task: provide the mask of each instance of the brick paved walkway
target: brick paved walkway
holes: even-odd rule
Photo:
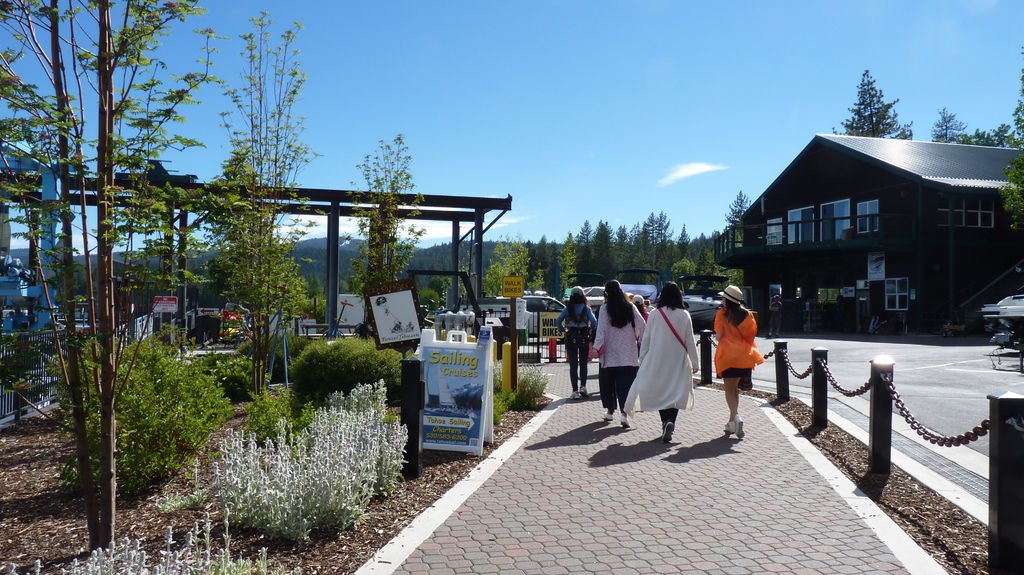
[[[697,390],[695,411],[680,413],[672,444],[661,443],[658,413],[638,413],[630,430],[600,421],[601,408],[599,399],[561,403],[550,419],[401,564],[395,572],[438,575],[460,573],[542,574],[609,573],[620,575],[659,573],[753,574],[758,573],[907,573],[907,568],[753,402],[741,403],[747,436],[742,441],[724,437],[721,430],[728,413],[721,394],[710,390]],[[570,392],[565,364],[546,364],[541,368],[550,375],[549,393],[564,397]],[[596,366],[590,388],[596,392]]]

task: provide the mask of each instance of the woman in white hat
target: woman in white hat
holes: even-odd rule
[[[723,379],[725,386],[725,395],[730,414],[724,431],[728,435],[735,433],[737,438],[742,438],[744,434],[742,418],[738,414],[740,380],[751,377],[753,368],[765,361],[754,342],[757,331],[757,325],[752,313],[743,306],[742,292],[737,286],[729,285],[720,293],[722,304],[714,319],[714,330],[718,341],[714,359],[717,376]]]

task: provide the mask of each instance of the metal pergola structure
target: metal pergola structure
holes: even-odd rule
[[[452,272],[457,272],[460,244],[472,234],[472,258],[470,264],[470,273],[475,276],[475,290],[482,293],[483,273],[482,249],[484,233],[511,209],[512,197],[496,198],[417,194],[399,194],[398,218],[425,221],[447,221],[452,223],[452,241],[451,246]],[[326,323],[330,324],[338,315],[338,290],[340,218],[358,215],[359,210],[373,207],[373,192],[314,188],[293,188],[285,191],[290,199],[281,200],[281,212],[292,215],[323,215],[328,218],[327,235],[327,296]],[[191,175],[171,175],[157,163],[159,167],[150,171],[149,182],[155,185],[167,183],[188,190],[203,191],[208,186]],[[185,289],[181,285],[178,295],[178,317],[183,320],[186,308]],[[185,229],[189,224],[189,212],[179,209],[173,219],[178,221],[179,229]],[[85,190],[85,204],[91,206],[97,205],[94,188]],[[454,283],[448,295],[448,306],[454,305],[458,287]],[[70,201],[77,203],[82,200],[82,191],[70,193]],[[465,234],[461,233],[461,222],[470,222],[473,226]],[[486,225],[487,214],[492,211],[501,211]],[[38,195],[30,193],[26,199],[40,201]],[[184,270],[187,264],[179,260],[179,268]]]

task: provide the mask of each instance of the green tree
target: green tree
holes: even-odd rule
[[[367,285],[394,280],[407,268],[418,240],[424,233],[423,229],[406,223],[401,216],[401,208],[405,205],[414,207],[420,202],[420,196],[408,197],[415,185],[409,168],[411,157],[403,135],[398,133],[390,143],[380,139],[375,153],[366,155],[363,162],[357,166],[363,175],[367,191],[366,201],[370,206],[357,212],[358,232],[368,240],[359,246],[360,257],[353,260],[353,275],[350,281],[351,288],[358,293]]]
[[[174,230],[167,216],[198,198],[178,190],[149,184],[150,161],[168,149],[195,146],[198,142],[172,133],[170,127],[183,119],[180,108],[194,102],[195,91],[210,79],[206,57],[201,60],[203,71],[185,73],[164,84],[160,76],[167,66],[156,57],[160,39],[176,24],[199,12],[196,1],[138,0],[120,5],[104,0],[64,7],[56,0],[11,0],[0,3],[0,26],[8,32],[0,49],[0,94],[7,116],[0,121],[0,141],[17,144],[4,151],[39,163],[43,180],[53,177],[58,183],[59,199],[30,217],[30,249],[38,253],[40,235],[55,223],[60,225],[59,242],[54,252],[44,256],[54,276],[46,278],[37,259],[34,272],[36,282],[55,281],[67,316],[74,317],[76,274],[85,278],[89,328],[85,336],[72,338],[66,354],[59,352],[61,376],[68,391],[77,461],[91,548],[109,546],[115,537],[117,480],[116,399],[134,367],[134,355],[122,353],[127,343],[122,334],[134,288],[142,283],[165,287],[181,278],[163,268],[149,272],[150,258],[168,259],[166,238],[189,233],[188,228]],[[70,190],[96,189],[97,205],[95,217],[69,200]],[[98,441],[91,440],[86,424],[89,404],[99,411]],[[92,255],[81,267],[74,264],[75,242]],[[91,443],[99,444],[98,470],[95,474],[88,452]],[[42,78],[38,84],[21,81],[23,77]],[[29,176],[26,188],[36,188],[36,179]]]
[[[569,276],[577,273],[576,262],[576,245],[572,234],[568,233],[559,253],[560,284],[563,290],[571,286],[569,280]],[[559,298],[562,294],[556,294]]]
[[[1006,174],[1008,178],[1008,184],[1001,189],[1000,193],[1003,201],[1004,209],[1010,219],[1012,229],[1019,229],[1024,222],[1024,152],[1015,157],[1006,169]],[[1024,68],[1022,68],[1020,76],[1020,87],[1018,103],[1013,114],[1013,119],[1015,132],[1010,139],[1010,144],[1019,148],[1024,148]]]
[[[1013,128],[1008,124],[1004,123],[992,130],[988,131],[976,129],[973,134],[962,134],[956,143],[982,146],[995,147],[1012,147],[1011,141],[1013,138]]]
[[[607,278],[613,277],[619,266],[619,262],[616,260],[612,244],[611,229],[608,223],[602,220],[598,222],[594,232],[591,244],[592,253],[596,255],[589,271],[592,273],[598,273]],[[603,254],[599,257],[596,257],[597,254]]]
[[[965,133],[967,124],[957,119],[956,114],[949,111],[944,107],[938,111],[939,117],[933,125],[932,130],[932,141],[946,143],[958,143]]]
[[[741,189],[730,205],[726,214],[726,222],[727,226],[738,226],[742,225],[742,218],[750,206],[750,200]]]
[[[528,250],[521,237],[512,238],[505,236],[495,247],[490,264],[485,272],[483,284],[485,293],[493,295],[501,294],[501,281],[504,276],[513,275],[525,275],[529,265],[529,259]]]
[[[871,76],[869,71],[865,70],[858,88],[858,96],[857,101],[853,107],[848,109],[852,117],[842,122],[845,135],[885,138],[906,139],[912,139],[912,122],[907,124],[900,124],[894,107],[899,99],[886,103],[882,90],[876,87],[875,81]]]
[[[242,55],[247,65],[238,88],[228,88],[226,92],[234,107],[234,113],[222,113],[222,122],[230,137],[233,153],[224,165],[220,195],[226,208],[212,219],[211,229],[219,247],[219,265],[225,283],[223,295],[244,307],[250,317],[246,336],[252,343],[252,393],[257,396],[265,389],[273,332],[274,316],[281,310],[280,322],[300,311],[306,299],[304,282],[292,252],[304,230],[289,224],[280,210],[282,200],[295,200],[293,186],[298,173],[310,160],[312,153],[301,140],[303,121],[294,110],[306,78],[300,67],[295,46],[298,26],[284,31],[275,44],[271,31],[273,21],[264,13],[251,20],[254,31],[240,36],[244,43]]]

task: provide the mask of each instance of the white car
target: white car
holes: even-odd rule
[[[537,312],[560,312],[566,306],[557,299],[544,295],[525,295],[522,299],[526,302],[527,320],[527,329],[529,334],[536,334],[538,330],[537,320],[538,316]],[[496,319],[503,325],[507,325],[507,319],[510,315],[510,298],[502,297],[487,297],[479,299],[478,303],[484,315],[484,321],[488,318]]]

